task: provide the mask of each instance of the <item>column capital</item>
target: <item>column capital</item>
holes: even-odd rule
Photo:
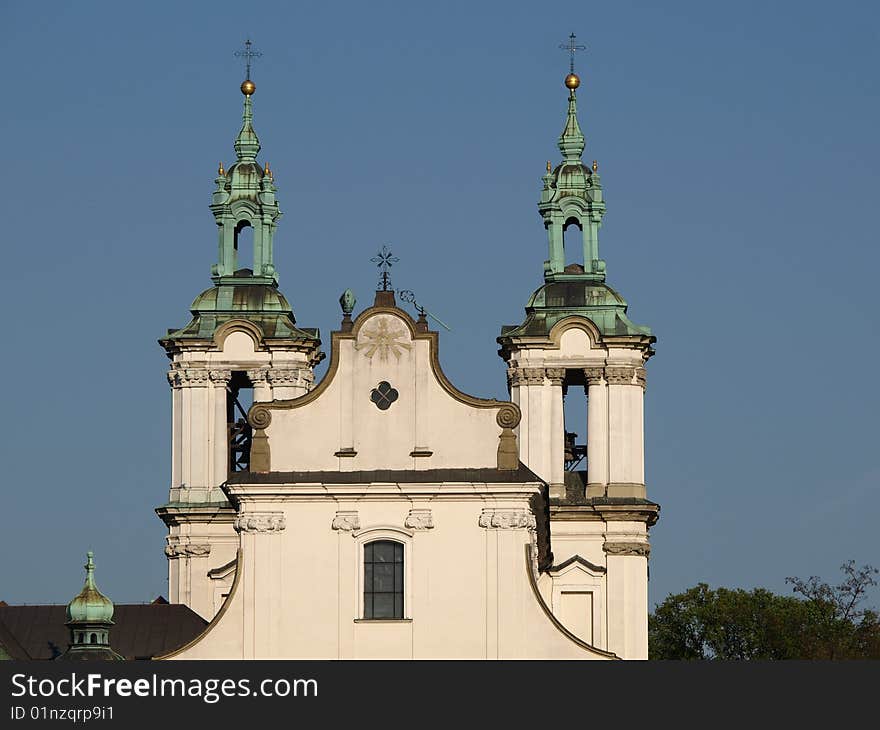
[[[479,519],[479,526],[488,529],[515,529],[519,528],[536,529],[536,520],[534,515],[529,510],[523,509],[500,509],[484,508],[481,513]]]
[[[545,368],[545,377],[550,381],[551,385],[557,386],[561,386],[565,377],[566,372],[565,368]]]
[[[191,387],[208,387],[210,384],[210,378],[208,369],[204,368],[174,368],[167,372],[168,381],[172,388]]]
[[[607,382],[611,385],[628,385],[633,384],[636,368],[629,366],[608,366],[605,370]]]
[[[209,371],[209,377],[211,381],[216,384],[225,386],[231,379],[232,375],[232,371],[229,369],[213,369]]]
[[[600,366],[598,367],[594,366],[584,368],[583,372],[588,386],[601,384],[601,383],[605,377],[605,369]]]
[[[347,532],[352,532],[360,529],[360,521],[358,511],[337,511],[332,521],[331,526],[332,530]]]
[[[603,550],[607,555],[622,556],[635,556],[648,557],[650,553],[650,545],[646,542],[606,542],[603,546]]]
[[[269,368],[261,368],[259,369],[250,369],[246,371],[248,378],[254,386],[268,384],[269,380]]]
[[[286,520],[283,512],[252,512],[237,515],[234,521],[234,527],[237,532],[256,533],[270,533],[283,531],[286,527]]]

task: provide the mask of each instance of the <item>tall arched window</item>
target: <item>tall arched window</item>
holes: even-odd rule
[[[404,615],[404,544],[389,540],[379,540],[364,544],[364,619],[402,619]]]

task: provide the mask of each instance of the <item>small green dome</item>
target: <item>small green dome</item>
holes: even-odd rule
[[[249,269],[240,269],[233,274],[235,278],[241,279],[241,283],[226,283],[209,288],[196,297],[191,307],[193,313],[221,312],[226,313],[257,313],[276,312],[292,314],[292,309],[288,301],[275,285],[252,282],[253,272]]]
[[[87,562],[84,567],[86,571],[86,577],[84,585],[81,591],[67,606],[67,622],[98,623],[112,623],[114,608],[113,602],[99,591],[94,581],[94,567],[93,552],[89,551],[87,555]]]

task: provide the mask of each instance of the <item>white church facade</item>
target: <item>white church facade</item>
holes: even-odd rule
[[[253,83],[244,82],[244,122],[235,143],[236,162],[219,170],[211,207],[218,229],[218,260],[212,270],[213,285],[194,300],[191,322],[160,340],[172,364],[168,374],[172,395],[172,477],[169,501],[156,510],[166,526],[170,602],[185,604],[209,622],[205,632],[164,659],[494,658],[647,659],[649,529],[660,513],[645,491],[643,400],[654,335],[628,320],[624,298],[605,284],[605,264],[598,256],[598,233],[605,207],[597,166],[582,164],[584,141],[576,116],[577,75],[570,73],[567,122],[559,141],[562,163],[548,166],[539,207],[550,247],[542,286],[529,298],[523,323],[502,328],[498,351],[506,363],[510,401],[482,399],[460,392],[441,371],[438,336],[422,313],[415,319],[400,307],[386,277],[371,305],[356,314],[353,293],[343,293],[341,324],[331,335],[328,371],[317,384],[313,370],[324,357],[318,331],[299,327],[278,285],[273,260],[274,235],[280,216],[271,169],[256,162],[260,147],[252,122]],[[565,397],[586,396],[579,445],[566,419]],[[566,263],[563,241],[565,229],[580,231],[584,263]],[[240,233],[253,228],[253,268],[239,261]]]

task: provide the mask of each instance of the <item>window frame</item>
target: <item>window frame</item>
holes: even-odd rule
[[[356,543],[356,551],[357,561],[355,593],[356,599],[354,620],[357,622],[376,623],[402,622],[411,621],[412,593],[413,532],[390,526],[382,526],[369,528],[352,533]],[[366,618],[364,597],[365,589],[365,545],[379,541],[390,541],[403,545],[403,616],[396,618]]]

